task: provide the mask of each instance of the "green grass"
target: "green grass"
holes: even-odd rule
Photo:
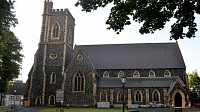
[[[66,110],[63,112],[120,112],[123,110],[119,109],[120,110],[116,109],[103,109],[89,108],[77,108],[79,109],[75,108],[71,108],[67,109],[63,109]],[[56,108],[46,108],[48,109],[44,109],[38,112],[56,112]],[[125,110],[125,112],[129,112],[127,111]]]
[[[2,110],[6,110],[7,108],[8,107],[0,106],[0,112]]]

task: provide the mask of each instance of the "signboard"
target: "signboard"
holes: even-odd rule
[[[59,88],[56,92],[56,102],[60,102],[64,100],[64,90],[60,89]]]

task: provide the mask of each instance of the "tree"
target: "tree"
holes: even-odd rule
[[[15,78],[17,78],[20,72],[23,55],[20,53],[22,49],[22,47],[21,43],[14,34],[14,33],[10,31],[10,27],[14,26],[19,23],[18,22],[15,16],[16,16],[14,10],[13,12],[14,6],[14,0],[0,0],[0,93],[5,92],[7,91],[7,87],[10,80],[11,81]]]
[[[189,82],[190,94],[190,98],[191,102],[195,103],[199,103],[200,99],[200,76],[199,78],[198,73],[197,70],[193,71],[190,75],[190,72],[188,76],[189,76]]]
[[[195,37],[195,32],[197,32],[197,25],[195,22],[195,18],[194,14],[200,14],[200,1],[198,0],[78,0],[75,5],[77,6],[81,6],[82,7],[82,11],[90,12],[93,10],[97,10],[98,7],[104,7],[112,2],[114,6],[111,8],[111,12],[106,23],[107,24],[109,25],[108,29],[110,29],[114,30],[118,34],[123,30],[125,25],[130,25],[131,23],[131,19],[136,22],[143,24],[143,26],[138,31],[142,34],[154,33],[156,30],[160,30],[164,28],[165,24],[171,20],[171,18],[175,18],[176,22],[171,26],[171,30],[170,32],[171,34],[170,39],[182,39],[185,37],[189,38],[194,37]],[[184,28],[188,28],[187,32],[184,32]]]
[[[22,47],[21,43],[14,34],[10,31],[5,31],[5,30],[1,33],[3,34],[0,38],[0,86],[0,93],[8,91],[7,90],[7,86],[9,82],[16,78],[18,78],[18,76],[20,72],[21,66],[23,55],[20,53],[22,49]]]
[[[14,6],[14,2],[16,1],[10,0],[0,0],[0,35],[2,35],[2,31],[6,30],[10,30],[8,29],[12,26],[15,26],[18,22],[16,18],[14,17],[16,16],[14,10],[13,12]]]
[[[196,69],[194,72],[193,70],[193,72],[188,74],[189,78],[189,88],[191,89],[195,89],[197,87],[200,80],[200,76],[199,78],[198,73]]]

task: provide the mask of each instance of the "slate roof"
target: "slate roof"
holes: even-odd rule
[[[177,77],[137,77],[139,78],[128,77],[126,80],[125,88],[126,87],[142,87],[146,88],[147,87],[169,87],[179,78]],[[117,77],[104,78],[100,77],[102,78],[99,78],[98,85],[97,87],[107,87],[111,88],[118,87],[122,87],[121,78]]]
[[[26,85],[27,84],[22,82],[24,81],[18,80],[14,80],[16,81],[12,83],[14,84],[9,86],[8,94],[12,94],[13,95],[14,94],[14,90],[16,90],[16,95],[24,95],[25,93]]]
[[[95,69],[141,69],[162,68],[185,68],[185,64],[181,53],[178,44],[178,43],[173,42],[175,43],[146,43],[126,44],[115,44],[95,45],[76,45],[75,50],[79,50],[81,49],[89,58],[91,62]]]

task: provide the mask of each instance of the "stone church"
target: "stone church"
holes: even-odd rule
[[[167,43],[148,43],[126,44],[113,44],[91,45],[74,45],[74,32],[75,20],[68,9],[53,9],[53,2],[48,0],[44,0],[44,9],[43,14],[40,40],[38,45],[38,49],[35,54],[34,62],[30,71],[27,83],[28,92],[27,92],[30,105],[42,106],[47,105],[56,105],[59,101],[70,106],[82,106],[86,105],[95,107],[102,103],[107,104],[112,107],[116,104],[122,104],[124,98],[125,104],[132,104],[147,105],[151,103],[162,104],[171,107],[184,107],[189,105],[188,83],[185,64],[178,44],[177,42]],[[123,92],[121,80],[121,76],[126,77],[124,96],[123,98]]]

